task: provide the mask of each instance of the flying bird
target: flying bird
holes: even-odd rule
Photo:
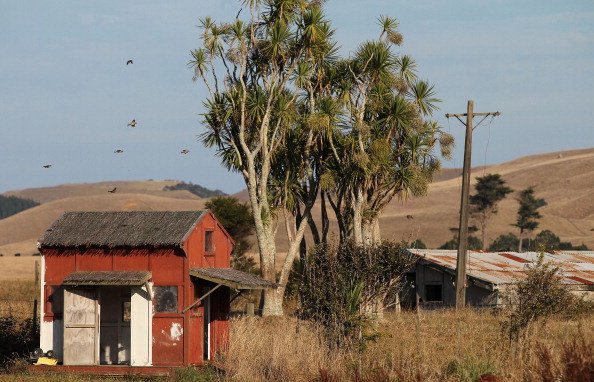
[[[42,166],[44,167],[42,168],[49,168],[53,166],[51,164],[47,164]]]
[[[189,150],[187,149],[183,149],[182,151],[181,149],[181,154],[185,154],[184,155],[189,153]]]
[[[134,118],[133,120],[128,123],[127,126],[136,127],[136,123],[137,124]]]
[[[113,189],[107,191],[110,193],[115,193],[117,188],[118,187],[114,187]]]
[[[126,65],[133,64],[133,60],[131,59],[127,61],[126,64]]]
[[[114,153],[119,154],[124,152],[124,150],[120,149],[118,149],[114,151]]]
[[[409,219],[413,219],[414,218],[413,215],[406,215],[406,218]]]

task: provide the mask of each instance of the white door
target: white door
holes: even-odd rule
[[[63,317],[64,321],[63,361],[63,365],[93,365],[98,363],[98,341],[99,335],[97,293],[95,289],[67,288],[64,291],[64,306]]]

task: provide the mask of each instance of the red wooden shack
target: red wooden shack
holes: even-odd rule
[[[42,256],[41,346],[44,351],[54,350],[57,358],[65,365],[101,365],[168,366],[199,365],[213,358],[225,345],[228,335],[228,320],[231,292],[235,290],[268,288],[274,285],[258,277],[231,269],[229,261],[234,242],[212,213],[206,211],[147,212],[67,212],[57,219],[39,240],[38,246]]]

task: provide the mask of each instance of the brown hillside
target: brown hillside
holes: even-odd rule
[[[490,173],[499,173],[512,189],[518,191],[529,186],[534,186],[538,197],[543,197],[549,204],[540,210],[543,216],[538,232],[543,229],[550,229],[566,241],[570,241],[574,244],[585,244],[590,248],[594,248],[594,161],[594,148],[544,154],[525,157],[501,164],[472,169],[471,181],[475,184],[475,177]],[[452,174],[460,174],[460,170],[450,169],[431,185],[427,196],[406,201],[394,200],[389,204],[381,218],[382,235],[385,239],[408,240],[421,239],[430,247],[437,247],[453,237],[448,228],[458,226],[458,216],[461,187],[461,177]],[[518,205],[513,194],[499,204],[499,213],[492,218],[487,234],[488,243],[501,234],[512,232],[517,234],[515,227],[511,226],[515,221]],[[285,236],[281,226],[279,230],[280,250],[286,249],[287,245],[283,240]],[[315,216],[319,216],[319,209],[317,205],[314,209]],[[406,215],[412,215],[414,219],[407,219]],[[248,196],[240,193],[236,196]]]
[[[0,221],[0,253],[10,257],[17,252],[28,255],[36,252],[36,240],[56,217],[66,210],[186,210],[203,208],[205,201],[186,191],[162,191],[163,186],[176,182],[151,181],[137,182],[116,181],[87,184],[78,184],[14,191],[7,193],[40,201],[41,205]],[[538,196],[546,199],[548,203],[542,210],[541,229],[550,229],[564,240],[594,248],[594,196],[594,148],[588,149],[535,155],[496,165],[474,169],[472,179],[487,173],[499,173],[516,192],[528,186],[534,186]],[[442,173],[430,187],[427,197],[405,201],[395,200],[386,208],[381,221],[383,237],[396,240],[421,238],[429,247],[436,247],[450,239],[452,235],[448,228],[457,226],[461,182],[459,169],[448,169]],[[515,219],[518,204],[512,196],[500,203],[499,213],[493,218],[488,231],[488,242],[503,233],[517,231],[511,225]],[[279,230],[279,250],[285,250],[287,246],[281,224]],[[247,193],[243,191],[233,196],[247,201]],[[118,191],[110,195],[107,190],[117,186]],[[319,217],[319,206],[315,206],[314,215]],[[412,215],[414,219],[407,219],[406,215]]]
[[[178,184],[178,181],[157,181],[149,180],[147,181],[109,181],[94,183],[66,184],[55,186],[10,191],[5,193],[5,195],[12,195],[23,198],[31,199],[41,203],[45,203],[56,200],[72,197],[76,197],[102,195],[108,195],[107,191],[117,187],[116,194],[124,193],[143,194],[159,196],[171,198],[190,199],[200,199],[199,197],[187,191],[182,190],[176,191],[163,191],[163,187]]]
[[[18,252],[27,255],[37,252],[36,241],[50,224],[65,211],[75,211],[79,210],[98,211],[155,210],[195,210],[204,208],[204,200],[194,196],[183,199],[173,197],[169,198],[160,196],[137,194],[118,193],[110,194],[106,193],[101,195],[69,197],[52,201],[24,211],[16,215],[0,220],[0,253],[8,255]]]

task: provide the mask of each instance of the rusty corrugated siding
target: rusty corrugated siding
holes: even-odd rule
[[[469,259],[467,269],[468,276],[472,277],[498,285],[514,283],[519,280],[526,277],[525,271],[527,266],[534,263],[539,256],[538,252],[494,252],[468,251]],[[544,253],[545,261],[549,262],[558,267],[564,284],[573,285],[594,285],[594,251],[559,251],[554,253]],[[433,263],[454,271],[456,270],[457,250],[437,250],[409,249],[410,252],[420,257],[427,262]]]

